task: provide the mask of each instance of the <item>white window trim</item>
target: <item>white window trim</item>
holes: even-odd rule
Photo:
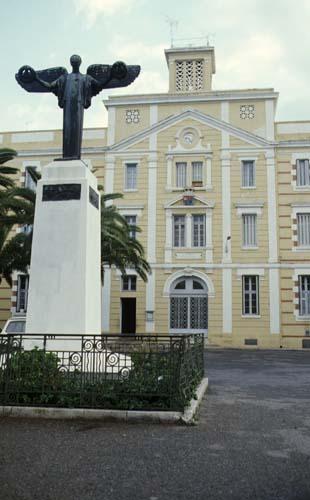
[[[294,218],[296,221],[297,217],[297,214],[308,213],[310,213],[310,204],[301,204],[299,205],[294,203],[294,204],[290,205],[292,206],[292,212],[291,216],[292,220],[292,242],[296,241],[295,238],[294,234],[294,230],[297,230],[297,223],[296,226],[293,222]],[[304,246],[294,246],[294,244],[293,243],[292,250],[294,252],[302,252],[310,250],[310,245]]]
[[[244,272],[243,271],[243,275],[241,277],[241,281],[242,301],[242,310],[241,317],[247,319],[257,319],[261,318],[261,312],[260,314],[261,309],[260,296],[260,288],[261,276],[257,273],[252,274]],[[259,314],[245,314],[243,313],[244,305],[243,300],[244,302],[244,297],[243,280],[243,276],[250,276],[248,275],[258,276],[258,294],[256,293],[258,295],[257,300],[258,298],[258,304]]]
[[[249,203],[243,202],[238,202],[234,204],[237,209],[237,215],[240,219],[241,227],[241,239],[240,237],[241,245],[241,250],[247,250],[251,251],[259,249],[259,245],[253,246],[243,246],[243,240],[242,236],[243,232],[243,222],[242,215],[257,215],[256,239],[258,243],[258,218],[262,216],[262,208],[265,203],[260,201],[258,202],[253,202]]]
[[[249,190],[247,189],[253,190],[257,189],[256,181],[257,161],[258,158],[256,157],[243,156],[239,156],[240,168],[241,189]],[[253,161],[254,163],[254,167],[253,165],[254,171],[254,186],[244,186],[242,185],[243,173],[243,162],[247,162],[245,161]]]
[[[173,251],[180,249],[183,250],[189,250],[196,252],[202,249],[205,254],[205,260],[208,264],[213,262],[212,223],[212,210],[215,205],[212,201],[207,204],[198,197],[194,198],[202,203],[202,205],[191,206],[183,205],[173,205],[182,199],[179,196],[178,198],[169,203],[164,206],[165,210],[166,229],[165,244],[165,263],[171,263],[172,261]],[[177,214],[179,210],[182,210],[182,215],[188,215],[190,224],[187,224],[185,231],[187,231],[189,244],[185,247],[173,247],[173,215]],[[196,211],[206,215],[206,230],[205,247],[191,247],[191,228],[192,216]],[[185,222],[187,222],[187,218]]]
[[[185,150],[179,153],[175,153],[169,152],[167,155],[167,170],[166,191],[173,192],[183,191],[184,187],[176,187],[176,163],[183,162],[187,164],[187,185],[186,187],[192,189],[193,191],[212,190],[212,152],[203,152],[191,150]],[[201,186],[192,186],[192,163],[197,161],[202,162],[202,174],[203,180]]]
[[[300,315],[299,312],[300,309],[295,309],[295,305],[299,305],[299,298],[297,299],[293,298],[294,310],[294,314],[296,321],[302,322],[310,320],[310,315]],[[293,283],[298,282],[299,282],[299,276],[309,275],[310,274],[310,270],[309,268],[307,269],[295,269],[295,270],[292,277]],[[297,287],[293,286],[293,295],[295,298],[295,293],[299,293],[299,284]]]
[[[136,293],[137,291],[137,273],[131,272],[126,272],[126,276],[131,278],[132,276],[136,277],[136,290],[128,289],[127,290],[123,288],[123,280],[124,276],[121,277],[120,282],[120,291],[126,293]]]
[[[300,152],[292,153],[291,159],[292,171],[293,174],[293,167],[295,167],[296,165],[296,175],[297,177],[297,160],[303,160],[305,159],[310,161],[310,154],[309,150],[304,152]],[[291,184],[293,188],[294,191],[299,192],[310,192],[310,185],[308,186],[298,186],[297,184],[297,180],[292,179]]]
[[[134,158],[130,159],[127,159],[122,162],[123,164],[123,191],[126,192],[137,192],[138,190],[138,184],[140,165],[140,161]],[[136,164],[136,185],[137,187],[133,189],[126,188],[126,168],[127,164]]]
[[[141,218],[143,209],[143,207],[133,206],[132,208],[126,207],[127,208],[117,205],[119,212],[122,216],[135,216],[138,218],[136,219]]]

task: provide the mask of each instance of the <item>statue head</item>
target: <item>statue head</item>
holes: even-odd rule
[[[70,58],[70,63],[72,67],[73,72],[79,72],[79,68],[81,64],[82,61],[80,56],[78,55],[72,55]]]

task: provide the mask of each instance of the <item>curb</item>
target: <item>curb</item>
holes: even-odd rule
[[[8,417],[54,419],[72,420],[74,419],[97,420],[113,422],[146,423],[152,423],[175,424],[180,423],[188,425],[194,424],[194,418],[200,403],[208,387],[208,378],[203,378],[196,392],[196,399],[192,399],[188,407],[185,408],[184,413],[180,412],[166,411],[147,411],[95,409],[63,408],[33,407],[0,406],[0,417]]]

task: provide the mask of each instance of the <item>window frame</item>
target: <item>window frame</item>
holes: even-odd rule
[[[252,275],[248,274],[243,274],[242,277],[242,317],[248,318],[249,317],[256,318],[260,317],[260,276],[255,274]],[[245,298],[246,292],[245,287],[245,283],[246,279],[252,280],[250,279],[255,278],[255,284],[256,288],[254,292],[252,289],[252,284],[250,280],[251,285],[249,291],[247,292],[249,296],[249,312],[246,312]],[[255,300],[256,312],[252,312],[253,305],[252,300],[252,295],[255,295]]]
[[[302,318],[306,318],[310,317],[310,274],[308,275],[304,274],[298,276],[299,288],[299,316]],[[302,308],[303,310],[302,304],[303,304],[302,293],[308,294],[309,298],[305,298],[305,312],[303,312]],[[307,282],[307,286],[306,284],[307,289],[302,291],[302,287],[303,281]]]
[[[123,215],[123,216],[129,226],[137,226],[137,215],[135,214],[127,214]],[[136,237],[137,233],[135,229],[131,229],[133,230],[129,230],[129,234],[132,239],[136,239]],[[135,220],[135,222],[130,222],[127,220],[131,218],[134,218]]]
[[[296,158],[296,188],[299,189],[310,189],[310,159],[306,157],[304,158]],[[307,162],[308,164],[308,173],[305,173],[305,177],[308,177],[308,183],[302,184],[299,183],[301,177],[300,172],[300,163],[298,162]]]
[[[245,249],[257,249],[258,247],[258,224],[257,222],[258,218],[258,214],[254,212],[245,212],[247,213],[242,213],[241,217],[242,231],[242,248]],[[246,236],[247,232],[246,231],[245,224],[246,218],[250,218],[248,217],[253,217],[255,222],[254,227],[254,242],[253,244],[249,244],[246,240]]]
[[[16,302],[16,313],[26,313],[27,311],[28,302],[29,282],[29,275],[27,274],[18,274],[17,277],[17,281]],[[23,308],[20,307],[21,297],[21,293],[22,289],[24,292],[24,303],[25,307]],[[21,278],[25,278],[25,288],[21,289]]]
[[[185,161],[176,161],[175,164],[175,184],[176,188],[181,189],[185,189],[187,186],[188,180],[187,182],[188,170],[188,163]],[[185,175],[183,172],[184,177],[184,181],[185,181],[184,185],[179,185],[178,182],[178,167],[182,167],[180,166],[184,167],[185,173]]]
[[[200,160],[194,160],[192,161],[191,162],[191,185],[195,187],[195,183],[196,185],[196,187],[202,187],[204,183],[204,162]],[[197,167],[199,163],[200,171],[200,179],[194,179],[194,168],[196,165]],[[199,185],[196,184],[200,183],[199,184]]]
[[[256,189],[256,159],[250,158],[243,158],[239,161],[241,161],[241,188],[244,189]],[[244,183],[245,177],[245,173],[244,168],[245,170],[245,165],[251,163],[253,168],[253,184],[251,185],[247,185]]]
[[[186,237],[186,224],[187,218],[185,214],[173,214],[172,217],[172,244],[173,248],[186,248],[186,242],[187,244]],[[184,222],[183,221],[184,226],[183,237],[183,242],[182,239],[182,232],[180,235],[180,228],[179,231],[179,241],[184,245],[180,244],[176,245],[175,230],[175,224],[176,218],[182,218]]]
[[[136,292],[137,290],[137,276],[133,274],[127,274],[124,276],[122,276],[121,283],[121,290],[124,292]],[[127,282],[127,289],[125,286],[125,279]]]
[[[129,160],[124,162],[124,187],[123,191],[126,192],[134,192],[138,191],[138,174],[139,162],[135,160]],[[130,167],[131,166],[135,166],[136,171],[135,178],[135,187],[128,187],[128,167]]]
[[[310,247],[310,210],[307,212],[296,211],[297,234],[297,248],[302,249],[309,249]],[[308,226],[308,237],[306,232],[306,239],[309,241],[303,242],[301,240],[302,233],[304,237],[305,230],[302,231],[300,226],[299,221],[301,217],[307,217],[308,221],[306,225],[307,228]]]
[[[192,221],[191,222],[192,227],[191,244],[191,248],[205,248],[206,246],[206,214],[191,214]],[[203,220],[201,224],[198,225],[198,243],[199,244],[195,245],[195,218],[198,217],[202,217]],[[200,244],[201,240],[201,235],[200,231],[202,227],[203,229],[202,240],[202,244]]]

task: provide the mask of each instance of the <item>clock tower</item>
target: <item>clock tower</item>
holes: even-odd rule
[[[212,75],[215,74],[215,62],[214,47],[206,46],[203,47],[172,48],[165,50],[166,59],[169,70],[169,93],[186,93],[207,92],[212,90]]]

